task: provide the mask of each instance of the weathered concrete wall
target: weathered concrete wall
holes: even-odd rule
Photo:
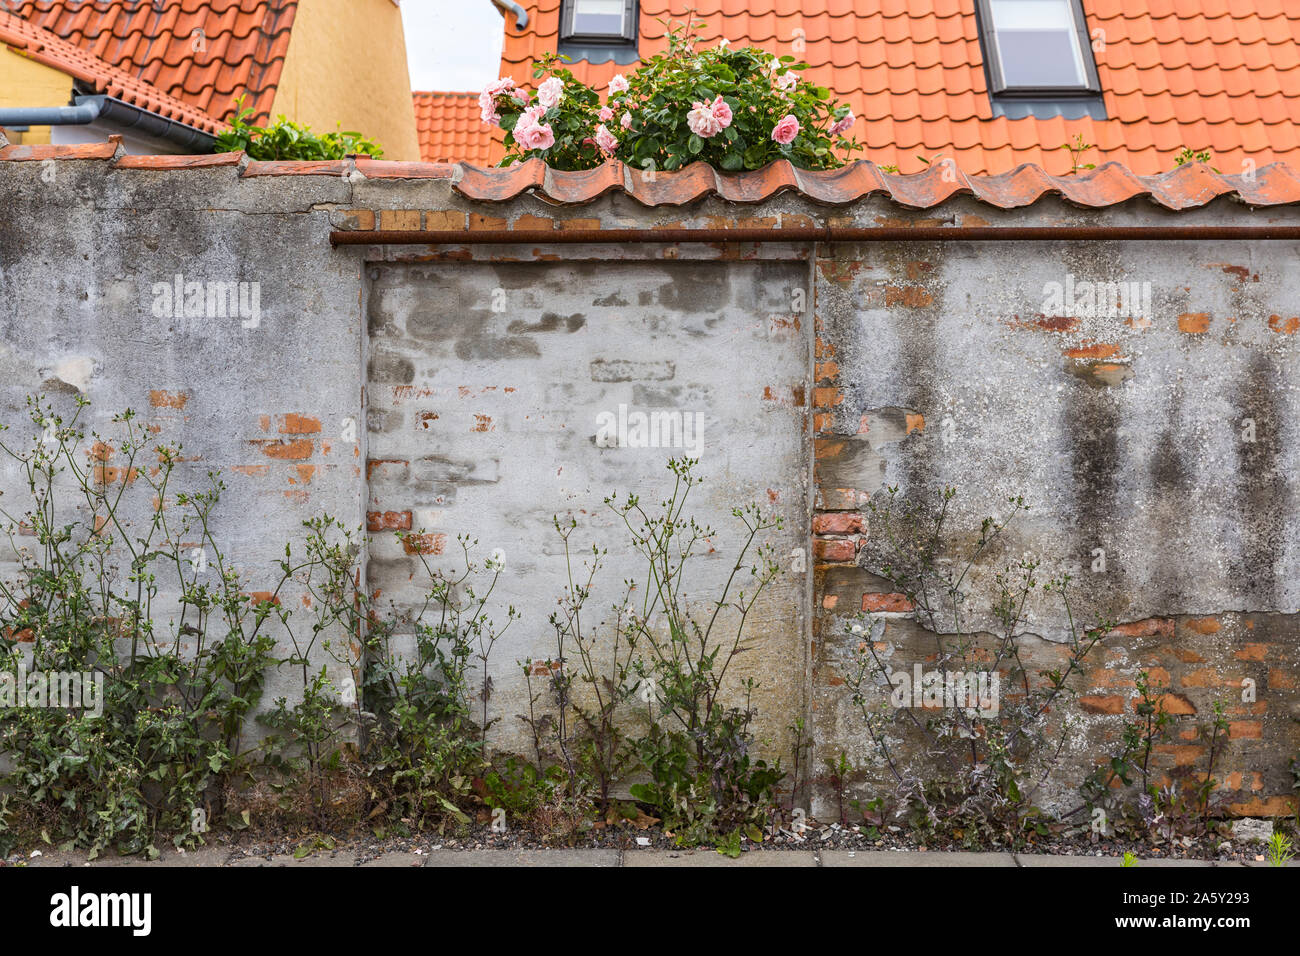
[[[771,539],[783,571],[751,627],[744,672],[760,677],[763,747],[789,764],[787,726],[809,717],[814,774],[843,750],[860,768],[865,794],[882,776],[843,682],[857,613],[876,610],[887,624],[880,644],[901,662],[924,661],[930,636],[871,573],[883,558],[865,506],[893,484],[911,501],[953,484],[959,544],[1012,494],[1033,508],[970,577],[970,607],[987,607],[995,570],[1025,552],[1042,558],[1044,573],[1071,571],[1076,619],[1102,614],[1121,622],[1081,679],[1082,716],[1049,794],[1057,803],[1116,738],[1139,666],[1168,684],[1177,740],[1160,754],[1160,773],[1193,775],[1205,752],[1198,730],[1216,696],[1230,696],[1231,745],[1220,767],[1227,802],[1239,812],[1283,812],[1292,800],[1287,760],[1297,752],[1295,467],[1296,359],[1292,244],[1100,243],[783,245],[328,247],[328,229],[469,229],[671,225],[1114,224],[1296,221],[1289,207],[1257,212],[1223,199],[1176,214],[1136,202],[1096,212],[1048,198],[1016,211],[953,198],[936,211],[909,212],[877,196],[832,209],[787,192],[750,208],[707,197],[684,208],[647,208],[616,190],[581,206],[559,206],[528,192],[505,203],[469,202],[444,178],[413,178],[399,166],[368,179],[348,161],[293,168],[218,160],[180,171],[97,158],[25,162],[0,162],[0,276],[4,329],[2,418],[18,422],[27,392],[90,396],[99,421],[128,404],[186,445],[190,480],[219,467],[231,486],[218,529],[250,576],[266,575],[303,518],[326,511],[373,530],[366,586],[401,609],[413,601],[420,558],[446,567],[462,533],[505,557],[496,618],[512,603],[523,615],[493,652],[498,740],[519,742],[520,659],[554,656],[548,619],[564,581],[552,514],[576,518],[575,546],[611,549],[590,607],[607,610],[629,568],[625,539],[601,499],[628,490],[656,502],[666,491],[664,460],[689,449],[599,447],[600,412],[666,409],[705,417],[694,513],[721,532],[692,582],[705,598],[724,572],[736,538],[729,508],[755,499],[786,519]],[[260,322],[155,317],[153,286],[185,278],[260,283]],[[1044,302],[1070,275],[1075,282],[1150,282],[1150,307],[1111,316]],[[1059,660],[1065,627],[1057,605],[1035,603],[1027,649],[1036,666]],[[813,785],[813,813],[831,812],[825,779]],[[1257,700],[1241,701],[1242,678],[1257,682]],[[383,531],[410,526],[406,545]]]
[[[177,516],[176,492],[205,490],[208,471],[219,471],[228,487],[212,526],[231,566],[245,576],[250,591],[271,590],[287,540],[302,543],[302,520],[326,512],[355,527],[363,520],[362,340],[359,262],[335,254],[320,239],[330,215],[313,207],[348,195],[346,181],[312,176],[295,191],[270,178],[235,179],[225,167],[179,177],[142,170],[110,170],[105,162],[0,163],[0,420],[11,427],[4,440],[25,449],[42,433],[27,417],[27,395],[42,392],[66,418],[80,395],[92,401],[81,423],[109,440],[103,475],[112,488],[128,482],[127,509],[141,535],[151,493],[122,467],[111,419],[129,407],[158,439],[184,446],[166,506]],[[247,283],[245,315],[207,315],[206,285],[211,282]],[[15,463],[6,459],[0,478],[4,506],[19,515],[32,504]],[[204,283],[203,307],[179,316],[163,302],[179,274],[183,284]],[[290,674],[269,688],[268,699],[294,692]],[[0,573],[13,574],[15,554],[6,546]],[[163,609],[177,582],[162,580]],[[146,454],[143,464],[155,473],[156,457]]]
[[[1176,696],[1175,744],[1161,750],[1160,769],[1178,777],[1205,769],[1206,742],[1194,726],[1209,719],[1214,698],[1226,698],[1231,726],[1224,799],[1240,812],[1283,809],[1293,783],[1284,759],[1298,750],[1294,631],[1300,556],[1295,532],[1297,375],[1295,249],[1288,243],[1107,242],[1097,243],[896,244],[828,249],[818,264],[818,474],[820,553],[816,709],[819,746],[850,740],[860,717],[838,684],[860,636],[845,632],[857,611],[881,611],[889,622],[881,644],[905,670],[934,657],[934,637],[911,623],[885,581],[869,573],[888,564],[890,547],[873,529],[867,500],[884,501],[886,486],[898,486],[900,499],[937,503],[940,489],[953,485],[954,557],[971,551],[983,516],[1006,514],[1008,497],[1023,496],[1030,508],[972,571],[965,614],[972,629],[994,629],[992,575],[1027,554],[1039,558],[1042,577],[1070,573],[1073,618],[1085,625],[1100,617],[1124,624],[1091,658],[1082,683],[1084,722],[1072,731],[1056,783],[1066,790],[1116,741],[1122,713],[1132,714],[1133,676],[1144,666]],[[1045,667],[1069,634],[1064,604],[1044,598],[1034,603],[1027,628]],[[1137,308],[1091,309],[1081,293],[1088,283],[1139,283]],[[1127,209],[1112,221],[1159,220],[1163,215]],[[1244,677],[1257,682],[1257,700],[1242,701]],[[862,747],[848,749],[865,766],[876,765]],[[1246,220],[1250,214],[1219,205],[1225,218]],[[1041,215],[1070,215],[1047,201]]]
[[[684,512],[718,532],[688,567],[687,585],[702,621],[730,575],[745,530],[730,512],[753,501],[783,519],[783,529],[761,536],[782,560],[782,572],[747,622],[749,652],[737,660],[736,676],[756,676],[762,731],[774,744],[785,732],[779,718],[803,702],[806,567],[787,558],[808,539],[804,388],[808,367],[808,338],[792,308],[791,289],[807,285],[807,264],[799,262],[603,262],[389,264],[371,269],[368,297],[370,340],[368,383],[372,528],[408,528],[412,538],[379,537],[371,549],[367,579],[374,593],[408,607],[421,601],[427,577],[420,556],[453,574],[463,560],[458,536],[477,538],[480,558],[497,551],[507,565],[493,600],[522,612],[493,654],[494,713],[507,715],[499,733],[521,747],[526,727],[510,717],[527,711],[527,693],[517,660],[559,658],[549,619],[570,575],[553,518],[579,521],[570,543],[576,575],[594,544],[609,551],[587,608],[588,627],[607,618],[629,578],[649,584],[621,519],[602,499],[634,492],[650,509],[674,490],[668,458],[698,458],[701,483]],[[632,430],[624,438],[601,431],[623,419],[634,429],[637,416],[671,416],[674,428],[641,444]]]

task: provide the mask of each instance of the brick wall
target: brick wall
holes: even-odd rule
[[[551,176],[495,202],[466,198],[451,167],[258,164],[217,156],[179,167],[94,150],[0,162],[0,408],[7,423],[22,421],[24,395],[41,389],[65,406],[89,396],[98,426],[127,405],[185,445],[184,481],[219,468],[230,487],[217,526],[255,587],[305,518],[327,511],[368,532],[367,585],[382,601],[409,607],[420,562],[451,562],[463,535],[506,558],[500,597],[525,614],[494,653],[502,743],[517,737],[518,659],[550,657],[549,618],[562,566],[552,515],[580,520],[579,544],[612,548],[605,578],[618,581],[628,559],[602,497],[619,490],[661,498],[668,449],[601,448],[595,440],[600,412],[661,407],[705,416],[698,515],[724,529],[733,506],[755,498],[786,519],[772,539],[783,573],[752,626],[744,672],[761,678],[762,748],[789,763],[787,726],[808,718],[816,773],[843,750],[867,789],[881,777],[843,681],[858,614],[882,621],[881,646],[902,661],[925,661],[930,635],[880,576],[881,544],[868,506],[888,485],[915,499],[952,484],[958,546],[1010,495],[1024,495],[1033,510],[970,580],[972,606],[986,606],[998,562],[1027,553],[1075,576],[1078,616],[1101,614],[1120,622],[1079,681],[1082,725],[1048,791],[1057,804],[1116,736],[1140,667],[1165,690],[1177,741],[1157,754],[1160,774],[1193,776],[1205,743],[1196,730],[1216,696],[1229,696],[1230,744],[1221,768],[1226,801],[1239,813],[1284,811],[1293,799],[1287,761],[1297,753],[1296,612],[1300,604],[1296,507],[1296,282],[1289,243],[952,243],[592,245],[328,246],[329,229],[539,229],[796,225],[1012,225],[1296,222],[1292,206],[1257,211],[1223,197],[1179,213],[1135,202],[1089,211],[1050,197],[1005,210],[960,196],[914,211],[873,193],[831,209],[791,190],[742,206],[700,189],[683,206],[643,205],[611,182],[590,202],[557,205]],[[180,274],[188,280],[260,283],[259,321],[155,315],[154,287]],[[1069,281],[1150,283],[1150,308],[1141,314],[1101,315],[1047,303],[1049,286]],[[1037,605],[1026,653],[1044,667],[1060,658],[1060,609]],[[697,579],[706,592],[726,569],[722,538]],[[108,449],[98,463],[106,481],[133,481]],[[812,787],[812,812],[829,812],[826,780]],[[1242,679],[1255,681],[1256,700],[1241,701]]]

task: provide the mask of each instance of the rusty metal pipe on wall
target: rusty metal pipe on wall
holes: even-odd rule
[[[1177,240],[1218,241],[1247,240],[1300,240],[1300,225],[1231,226],[1191,226],[929,227],[831,227],[658,229],[650,228],[621,229],[424,231],[412,230],[339,230],[330,232],[331,245],[457,244],[559,244],[725,242],[761,243],[848,242],[1052,241]]]

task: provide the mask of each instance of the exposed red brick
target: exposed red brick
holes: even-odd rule
[[[148,395],[151,406],[158,408],[166,408],[183,409],[188,402],[189,396],[186,392],[171,392],[163,390],[151,390]]]
[[[1097,343],[1063,350],[1064,356],[1074,359],[1101,359],[1114,357],[1120,353],[1120,346],[1115,344]]]
[[[842,389],[831,387],[819,387],[814,389],[814,406],[820,408],[836,406],[842,403],[843,399]]]
[[[1159,699],[1159,707],[1163,712],[1173,715],[1193,715],[1197,713],[1196,707],[1186,696],[1175,693],[1164,693]],[[1136,709],[1137,700],[1134,704]]]
[[[1124,712],[1124,698],[1117,695],[1100,696],[1096,695],[1080,696],[1078,701],[1081,708],[1085,711],[1096,714],[1120,714]]]
[[[1296,808],[1296,797],[1288,796],[1275,796],[1266,798],[1258,798],[1248,801],[1228,804],[1228,811],[1234,815],[1252,817],[1284,817],[1294,815]]]
[[[253,443],[259,445],[263,454],[268,457],[279,460],[303,460],[311,457],[314,451],[314,442],[309,439],[299,439],[288,441],[254,440]]]
[[[1116,626],[1110,633],[1111,636],[1140,637],[1160,636],[1165,637],[1172,637],[1175,631],[1175,622],[1169,618],[1151,618]]]
[[[322,429],[320,419],[293,413],[288,413],[280,417],[278,432],[282,434],[313,434],[320,433]]]
[[[1199,745],[1159,744],[1154,749],[1157,753],[1172,755],[1176,766],[1182,767],[1187,766],[1194,766],[1203,759],[1207,748]]]
[[[373,511],[367,513],[367,531],[375,532],[387,530],[396,530],[409,531],[412,526],[412,514],[409,510],[400,512],[394,511]]]
[[[409,467],[409,460],[387,459],[369,459],[366,463],[366,476],[367,480],[371,479],[376,471],[384,469],[387,465],[394,465],[404,467]]]
[[[862,611],[873,613],[902,613],[909,612],[915,609],[915,605],[904,595],[899,593],[865,593],[862,598]]]
[[[856,545],[854,540],[848,539],[816,539],[813,543],[814,558],[825,561],[842,562],[852,561],[856,553]]]
[[[444,549],[447,535],[439,533],[406,534],[402,541],[404,551],[408,554],[441,554]]]
[[[385,209],[380,211],[380,229],[385,230],[415,231],[421,229],[423,219],[421,210],[399,210]]]
[[[1262,721],[1231,721],[1229,725],[1229,737],[1233,739],[1262,739]]]
[[[845,513],[825,513],[814,515],[812,522],[812,529],[815,534],[856,534],[864,531],[864,519],[861,514]]]

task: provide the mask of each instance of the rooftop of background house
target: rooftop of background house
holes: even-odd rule
[[[0,10],[0,43],[22,55],[66,73],[97,93],[106,94],[138,108],[214,135],[226,128],[225,124],[192,105],[166,93],[144,80],[101,59],[75,44],[39,27],[19,16]]]
[[[1029,161],[1058,174],[1069,171],[1071,160],[1061,146],[1076,136],[1097,147],[1082,157],[1084,163],[1118,162],[1139,175],[1171,169],[1181,149],[1210,150],[1214,166],[1231,172],[1283,160],[1300,167],[1300,4],[1286,0],[1078,0],[1086,28],[1080,51],[1094,60],[1098,91],[1091,95],[1032,97],[994,93],[980,31],[990,0],[639,0],[636,46],[570,47],[589,56],[570,67],[578,78],[603,90],[613,74],[633,72],[636,60],[667,48],[664,19],[683,20],[693,8],[701,43],[709,47],[720,40],[802,58],[810,65],[804,75],[850,105],[860,121],[853,131],[866,145],[865,158],[909,172],[942,155],[968,173],[1004,173]],[[529,21],[522,31],[507,12],[500,74],[531,85],[533,61],[542,53],[566,49],[561,37],[562,0],[520,0]],[[493,163],[503,155],[499,132],[480,126],[458,161],[486,152]],[[462,123],[459,113],[428,111],[418,115],[422,142],[447,143],[447,134],[430,128],[438,123]]]
[[[160,7],[151,0],[16,0],[16,12],[32,24],[45,29],[131,77],[161,91],[217,121],[230,117],[236,96],[246,93],[257,124],[267,123],[287,52],[298,0],[168,0]]]
[[[491,142],[482,126],[476,93],[462,93],[418,92],[412,93],[421,157],[427,162],[449,162],[462,161],[478,165],[487,165],[494,161]]]

